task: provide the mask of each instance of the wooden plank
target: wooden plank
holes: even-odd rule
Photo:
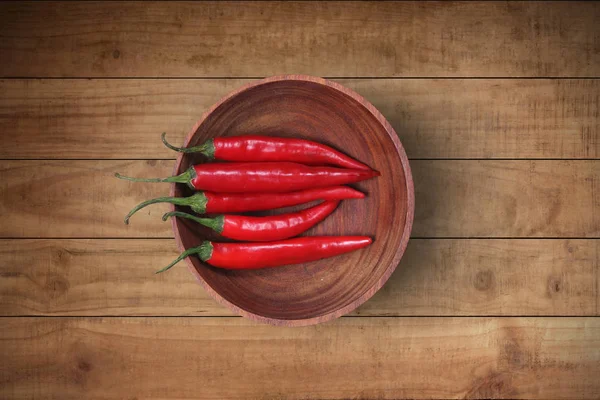
[[[384,114],[395,128],[410,158],[600,158],[600,80],[487,80],[371,79],[345,80],[337,80],[365,96]],[[158,137],[162,131],[168,131],[170,141],[180,144],[204,111],[224,95],[249,81],[240,79],[178,80],[133,79],[126,80],[0,80],[0,131],[5,132],[0,138],[0,159],[55,159],[116,158],[123,159],[174,158],[174,154],[162,145]]]
[[[532,161],[412,160],[411,165],[415,181],[416,209],[413,237],[556,237],[589,238],[600,237],[600,161]],[[167,195],[169,188],[167,184],[132,183],[115,179],[114,172],[140,177],[167,176],[172,173],[172,161],[0,161],[0,213],[3,217],[3,223],[0,227],[0,237],[9,238],[35,237],[48,238],[137,237],[172,237],[170,224],[161,221],[160,216],[167,210],[167,206],[159,205],[147,208],[133,217],[130,225],[123,225],[122,217],[137,203],[150,198]]]
[[[0,373],[0,396],[13,399],[46,397],[67,398],[144,398],[179,399],[186,398],[217,399],[274,398],[309,399],[371,398],[384,399],[412,398],[507,398],[553,399],[566,398],[594,399],[600,395],[600,319],[592,318],[347,318],[320,326],[297,329],[257,325],[240,318],[7,318],[0,327],[0,349],[4,357]]]
[[[178,3],[138,2],[117,3],[109,2],[74,3],[68,2],[11,2],[2,4],[0,10],[0,50],[3,55],[0,76],[37,77],[164,77],[265,76],[284,73],[303,73],[322,76],[447,76],[451,77],[528,76],[600,76],[600,5],[593,3],[532,2],[522,3],[451,2],[405,3],[280,2],[272,4],[247,2]]]
[[[415,186],[416,208],[412,236],[422,237],[600,237],[600,195],[597,189],[600,185],[600,161],[441,161],[411,161]]]
[[[597,279],[600,275],[599,244],[597,240],[502,240],[462,239],[458,240],[412,239],[400,265],[383,289],[353,314],[363,316],[445,316],[492,315],[599,316]],[[196,282],[183,265],[173,269],[168,274],[152,275],[153,271],[171,261],[178,253],[173,239],[137,240],[128,239],[110,240],[0,240],[0,315],[108,316],[229,316],[233,314],[213,300]]]
[[[119,180],[113,176],[116,171],[125,175],[140,176],[146,175],[167,176],[172,173],[173,161],[1,161],[0,163],[0,214],[6,217],[0,228],[0,237],[172,237],[170,223],[162,222],[160,216],[169,209],[166,205],[160,204],[138,213],[128,226],[124,224],[123,218],[134,205],[146,199],[168,195],[169,184],[143,184]]]
[[[600,316],[598,285],[600,278],[600,242],[594,239],[576,240],[506,239],[412,239],[398,268],[385,286],[372,298],[355,312],[358,316],[391,316],[514,315],[567,315]]]

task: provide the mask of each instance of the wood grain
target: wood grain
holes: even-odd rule
[[[0,371],[0,395],[12,399],[46,397],[75,398],[181,398],[275,398],[308,399],[371,398],[384,399],[409,398],[570,398],[593,399],[600,396],[600,318],[429,318],[367,319],[345,318],[330,324],[302,329],[260,326],[239,318],[7,318],[0,327],[0,349],[3,355],[3,365]]]
[[[600,120],[599,79],[600,66],[600,4],[591,2],[168,2],[49,2],[0,2],[0,78],[0,113],[0,275],[0,398],[121,398],[290,399],[485,398],[600,398],[600,250]],[[167,207],[157,206],[143,211],[126,227],[121,218],[138,201],[168,193],[169,186],[136,184],[114,180],[113,172],[142,176],[170,175],[174,156],[157,140],[164,130],[178,144],[205,110],[225,94],[250,81],[246,78],[296,72],[332,77],[369,99],[391,122],[412,159],[417,198],[413,238],[398,268],[383,289],[349,317],[319,326],[297,329],[263,326],[235,317],[208,296],[182,265],[159,277],[151,273],[177,254],[170,226],[158,220]],[[103,79],[28,79],[46,77]]]
[[[416,211],[412,237],[551,237],[600,238],[600,164],[596,161],[554,161],[544,160],[530,161],[412,160],[411,165],[415,183]],[[169,176],[172,172],[173,161],[151,161],[0,161],[0,213],[4,218],[0,228],[0,237],[8,238],[31,237],[49,238],[138,237],[172,237],[170,224],[162,222],[160,218],[168,208],[162,204],[147,208],[133,217],[130,225],[124,225],[121,218],[137,203],[150,198],[167,195],[170,187],[166,184],[146,184],[121,181],[113,177],[114,172],[135,176]]]
[[[388,283],[372,298],[356,311],[356,315],[366,316],[475,315],[581,315],[598,316],[600,312],[598,288],[600,284],[600,242],[594,239],[579,240],[505,239],[412,239],[402,260]]]
[[[0,214],[7,216],[0,229],[4,237],[172,237],[170,224],[162,222],[160,216],[169,209],[166,205],[160,204],[137,213],[129,225],[124,225],[123,218],[134,205],[143,200],[168,195],[168,184],[151,184],[135,183],[119,180],[113,176],[116,171],[131,176],[141,176],[145,174],[170,175],[172,171],[172,161],[147,161],[56,161],[46,162],[24,161],[12,161],[0,162],[0,187],[3,194],[0,198]]]
[[[301,73],[322,76],[435,76],[439,77],[542,76],[580,77],[600,75],[600,6],[595,3],[531,2],[525,3],[413,2],[341,3],[281,2],[273,4],[245,2],[206,3],[114,2],[8,2],[0,5],[0,50],[3,55],[0,76],[35,77],[216,77],[266,76],[287,73]]]
[[[399,266],[386,285],[372,298],[352,314],[356,316],[491,316],[495,315],[586,316],[599,316],[600,243],[596,240],[552,240],[412,239]],[[168,274],[154,275],[153,271],[170,262],[178,254],[173,239],[65,240],[0,240],[0,315],[92,316],[232,316],[231,312],[214,301],[195,281],[184,265],[171,269]]]
[[[600,158],[600,80],[512,80],[365,79],[336,81],[362,94],[381,111],[396,130],[410,158]],[[0,130],[7,133],[0,136],[0,159],[90,159],[118,158],[122,159],[175,158],[173,153],[163,146],[159,138],[161,131],[167,131],[169,140],[180,145],[191,128],[205,111],[221,97],[251,81],[242,79],[173,80],[140,79],[123,80],[0,80]]]
[[[415,185],[416,209],[413,237],[600,237],[600,195],[598,189],[600,185],[600,163],[595,161],[411,161]]]

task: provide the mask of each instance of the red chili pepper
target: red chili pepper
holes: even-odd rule
[[[381,174],[375,170],[356,170],[328,167],[314,167],[296,163],[286,162],[266,162],[264,163],[211,163],[194,165],[180,175],[164,178],[133,178],[115,174],[117,178],[138,182],[160,182],[185,183],[193,189],[230,193],[253,192],[286,192],[302,190],[312,188],[347,184],[365,180]]]
[[[295,264],[313,261],[338,255],[365,247],[372,243],[372,239],[365,236],[309,236],[278,241],[257,243],[219,243],[204,241],[200,246],[188,249],[170,264],[156,273],[166,271],[183,259],[191,255],[197,255],[203,261],[215,267],[227,269],[254,269]]]
[[[308,140],[254,135],[250,135],[231,137],[220,137],[208,140],[201,145],[187,148],[174,146],[168,143],[165,138],[166,132],[161,137],[164,144],[170,149],[184,153],[201,153],[209,159],[237,162],[278,162],[282,161],[302,163],[308,165],[324,165],[328,164],[351,169],[370,169],[369,167],[326,145]]]
[[[212,229],[224,237],[241,241],[265,242],[286,239],[299,235],[323,220],[335,210],[340,201],[328,201],[314,207],[297,212],[271,216],[259,217],[232,215],[220,215],[213,218],[200,218],[184,212],[170,212],[163,215],[163,221],[172,216],[182,217],[193,220]]]
[[[169,203],[184,206],[188,206],[195,212],[199,214],[212,213],[233,213],[268,210],[302,204],[318,200],[333,200],[356,199],[365,198],[364,193],[346,186],[335,186],[325,188],[309,189],[301,191],[285,193],[251,193],[247,194],[231,193],[198,192],[188,197],[161,197],[145,201],[133,208],[125,218],[125,224],[133,214],[146,206],[157,203]]]

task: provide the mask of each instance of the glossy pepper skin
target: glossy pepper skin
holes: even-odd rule
[[[224,237],[235,240],[257,242],[283,240],[299,235],[323,220],[334,211],[339,203],[338,201],[327,201],[311,208],[292,213],[261,217],[234,215],[222,215],[212,218],[201,218],[182,212],[168,212],[163,217],[163,221],[172,216],[180,217],[193,220],[212,229]]]
[[[252,135],[247,135],[231,137],[219,137],[209,140],[198,146],[186,148],[175,147],[167,142],[163,133],[161,138],[164,144],[172,150],[185,153],[201,153],[210,160],[220,160],[234,162],[274,162],[287,161],[310,165],[332,165],[345,168],[370,170],[369,167],[330,147],[320,143],[302,139]]]
[[[291,162],[276,162],[268,163],[223,163],[195,165],[193,168],[195,175],[190,181],[191,185],[197,190],[208,190],[216,192],[285,192],[352,183],[368,179],[378,175],[378,172],[370,170],[353,170],[330,167],[313,167]]]
[[[197,255],[203,261],[217,268],[232,269],[256,269],[303,263],[335,256],[365,247],[372,243],[372,239],[365,236],[309,236],[278,241],[249,243],[219,243],[204,241],[200,246],[188,249],[169,265],[156,273],[164,272],[183,259],[191,255]]]
[[[188,197],[161,197],[145,201],[133,208],[125,218],[125,223],[128,223],[130,217],[136,212],[149,205],[157,203],[169,203],[184,206],[188,206],[195,212],[199,214],[212,213],[237,213],[251,211],[260,211],[298,205],[318,200],[330,200],[361,199],[365,197],[364,193],[346,186],[334,186],[321,188],[285,193],[228,193],[198,192]]]
[[[332,167],[317,167],[288,162],[258,162],[254,163],[211,163],[194,165],[182,174],[166,178],[135,178],[127,177],[116,174],[117,178],[140,182],[160,182],[185,183],[195,190],[203,190],[215,192],[236,193],[279,192],[289,192],[321,187],[340,185],[362,181],[380,175],[378,171],[370,170],[347,169]]]

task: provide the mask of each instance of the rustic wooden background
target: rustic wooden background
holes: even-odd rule
[[[600,398],[600,4],[555,2],[441,3],[312,3],[2,2],[0,14],[0,397],[7,398],[321,399],[446,398]],[[113,179],[115,170],[130,175],[165,175],[171,172],[174,155],[160,144],[159,133],[167,131],[172,142],[180,142],[204,110],[226,93],[253,79],[289,72],[329,77],[359,92],[379,108],[397,130],[411,160],[416,188],[416,213],[413,234],[405,257],[385,288],[353,314],[325,325],[293,329],[259,325],[235,316],[209,298],[182,265],[159,277],[151,273],[177,255],[169,224],[159,221],[165,207],[150,208],[127,227],[121,218],[136,202],[165,192],[162,185],[135,185]]]

